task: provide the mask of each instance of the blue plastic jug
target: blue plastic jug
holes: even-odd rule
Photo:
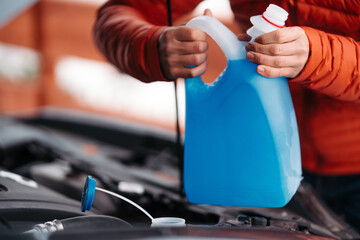
[[[288,85],[286,78],[269,78],[263,77],[256,72],[257,65],[246,59],[245,42],[240,42],[234,34],[216,19],[208,16],[201,16],[190,21],[187,25],[203,30],[213,38],[224,52],[228,60],[227,67],[214,83],[206,84],[198,77],[185,80],[186,100],[186,113],[184,167],[184,185],[187,198],[191,203],[229,206],[262,207],[280,207],[285,205],[295,193],[301,181],[301,164],[299,140],[296,118]]]

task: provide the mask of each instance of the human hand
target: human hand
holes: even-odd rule
[[[206,40],[206,34],[200,30],[195,28],[184,26],[179,26],[177,27],[170,27],[166,29],[160,37],[158,46],[160,64],[165,77],[170,80],[173,80],[177,78],[192,78],[201,75],[206,71],[207,65],[207,54],[208,44]],[[204,15],[212,16],[211,10],[205,9]],[[192,68],[186,68],[186,66],[197,66]]]
[[[283,76],[285,77],[292,78],[297,77],[304,67],[309,57],[309,42],[304,30],[299,27],[288,27],[264,34],[256,38],[254,42],[249,42],[245,47],[248,52],[246,56],[248,60],[258,64],[257,71],[260,75],[271,78]]]

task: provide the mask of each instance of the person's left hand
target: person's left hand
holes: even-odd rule
[[[293,78],[299,75],[307,62],[309,55],[309,41],[303,29],[299,27],[287,27],[268,33],[264,34],[256,38],[254,42],[249,42],[245,47],[248,52],[246,56],[248,60],[258,64],[257,71],[260,75],[271,78],[276,77],[285,76],[283,77]]]

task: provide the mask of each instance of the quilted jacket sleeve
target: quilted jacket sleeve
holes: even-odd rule
[[[166,0],[139,1],[127,0],[110,0],[98,11],[98,16],[94,26],[94,36],[96,45],[105,57],[120,70],[144,82],[163,81],[167,81],[162,72],[160,66],[157,46],[159,37],[166,27],[167,21]],[[193,3],[184,5],[184,7],[180,6],[173,6],[172,10],[174,19],[192,10],[201,1],[189,1]]]
[[[307,63],[299,76],[291,80],[292,82],[296,82],[306,86],[311,89],[315,90],[340,100],[360,102],[360,42],[356,42],[353,38],[328,33],[308,27],[303,27],[308,37],[310,46],[310,55]]]

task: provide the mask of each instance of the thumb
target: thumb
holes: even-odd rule
[[[211,10],[207,8],[207,10],[206,8],[203,15],[207,16],[211,16],[212,18],[213,15]]]

